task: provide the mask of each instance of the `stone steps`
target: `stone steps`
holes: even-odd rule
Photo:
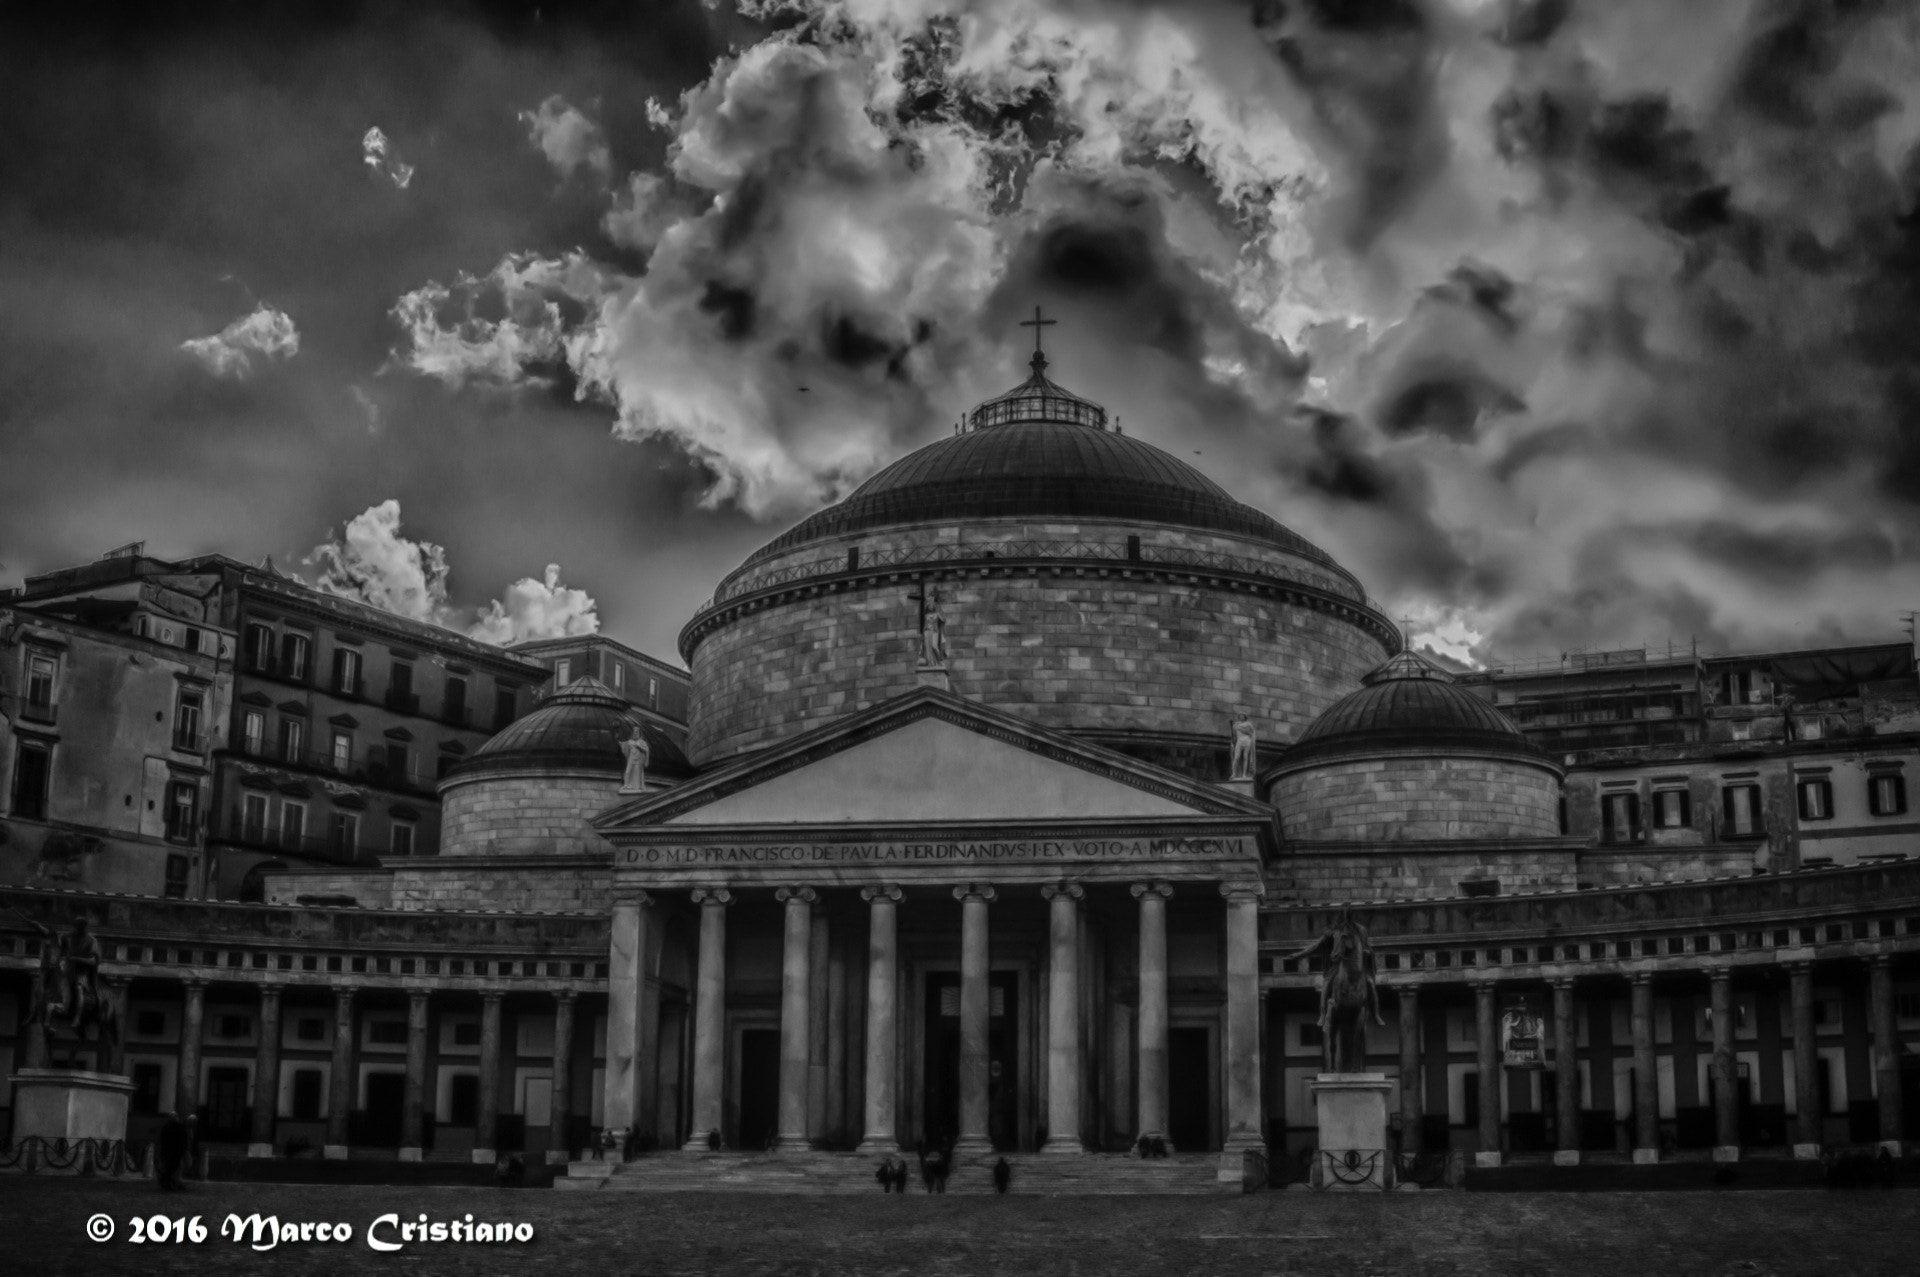
[[[702,1192],[815,1195],[871,1195],[881,1191],[873,1175],[880,1159],[860,1154],[812,1151],[778,1154],[683,1152],[658,1153],[627,1163],[575,1162],[555,1182],[555,1188],[653,1193]],[[1200,1154],[1145,1160],[1115,1154],[1063,1155],[1015,1154],[1007,1156],[1012,1172],[1009,1193],[1031,1195],[1209,1195],[1241,1192],[1239,1180],[1218,1180],[1219,1155]],[[991,1195],[993,1158],[960,1160],[947,1180],[946,1192],[960,1195]],[[908,1157],[910,1195],[926,1192],[914,1160]]]

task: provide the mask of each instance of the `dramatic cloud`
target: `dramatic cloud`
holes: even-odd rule
[[[528,127],[529,138],[565,180],[584,168],[595,174],[603,184],[610,179],[612,168],[611,153],[600,128],[585,115],[557,94],[546,99],[534,110],[520,112],[517,118]]]
[[[368,604],[403,617],[464,632],[483,641],[503,645],[524,640],[596,633],[599,628],[597,604],[586,592],[561,585],[559,564],[548,564],[543,579],[523,578],[507,587],[504,600],[495,599],[478,610],[477,619],[467,622],[468,613],[449,600],[449,564],[444,547],[402,535],[400,502],[389,498],[348,521],[342,535],[318,545],[303,563],[314,572],[313,584],[325,591]]]
[[[504,385],[529,380],[544,381],[582,359],[587,338],[574,335],[610,286],[603,271],[583,255],[576,253],[551,261],[527,254],[509,256],[485,276],[462,275],[450,286],[431,283],[400,298],[392,313],[407,335],[406,349],[396,357],[404,366],[450,385],[477,382]]]
[[[362,140],[363,160],[371,172],[386,179],[399,189],[406,189],[411,181],[415,171],[413,165],[402,162],[393,152],[388,138],[378,126],[369,127]]]
[[[229,324],[215,335],[183,341],[180,348],[198,360],[215,376],[239,379],[247,378],[260,360],[291,357],[298,353],[300,341],[296,326],[288,315],[263,304],[249,314]]]

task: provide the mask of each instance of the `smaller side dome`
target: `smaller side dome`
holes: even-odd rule
[[[1518,754],[1550,765],[1550,756],[1527,740],[1518,727],[1490,703],[1459,686],[1454,677],[1411,650],[1404,650],[1362,677],[1362,687],[1335,702],[1306,729],[1284,756],[1282,767],[1290,767],[1311,760],[1368,755],[1384,749],[1396,752],[1409,748],[1458,749]]]
[[[621,743],[638,727],[649,745],[648,775],[685,779],[693,774],[680,741],[665,726],[653,721],[597,679],[585,676],[550,694],[539,707],[501,730],[449,774],[463,778],[494,772],[547,768],[559,770],[622,773],[626,765]]]

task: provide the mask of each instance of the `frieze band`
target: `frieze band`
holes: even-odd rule
[[[669,867],[706,866],[721,864],[864,864],[917,862],[1104,861],[1237,858],[1254,854],[1250,839],[1242,837],[1204,837],[1200,838],[836,843],[628,847],[621,849],[619,864]]]

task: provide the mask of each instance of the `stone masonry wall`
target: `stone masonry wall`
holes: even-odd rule
[[[467,783],[451,783],[442,789],[442,856],[537,855],[576,855],[591,851],[610,852],[612,846],[590,829],[588,820],[620,802],[621,776],[537,775],[482,775]]]
[[[1392,843],[1442,839],[1555,837],[1559,835],[1558,781],[1544,769],[1494,758],[1419,756],[1334,762],[1281,775],[1273,785],[1271,797],[1281,813],[1283,831],[1288,839]]]
[[[1198,584],[1103,577],[1098,563],[1016,576],[978,576],[938,582],[954,692],[1057,729],[1109,728],[1225,737],[1228,713],[1250,709],[1267,740],[1290,739],[1388,655],[1381,642],[1344,619],[1274,599]],[[799,597],[737,617],[704,637],[693,653],[690,757],[702,764],[777,741],[914,688],[919,647],[916,587],[904,581]]]
[[[1577,886],[1578,852],[1531,849],[1522,851],[1476,850],[1469,847],[1458,851],[1428,852],[1364,851],[1283,855],[1268,871],[1269,901],[1311,903],[1459,897],[1462,881],[1497,879],[1502,895],[1525,891],[1572,890]]]
[[[402,909],[480,909],[522,912],[605,913],[609,908],[611,864],[569,865],[554,871],[462,865],[456,873],[403,867],[394,872],[391,907]]]

